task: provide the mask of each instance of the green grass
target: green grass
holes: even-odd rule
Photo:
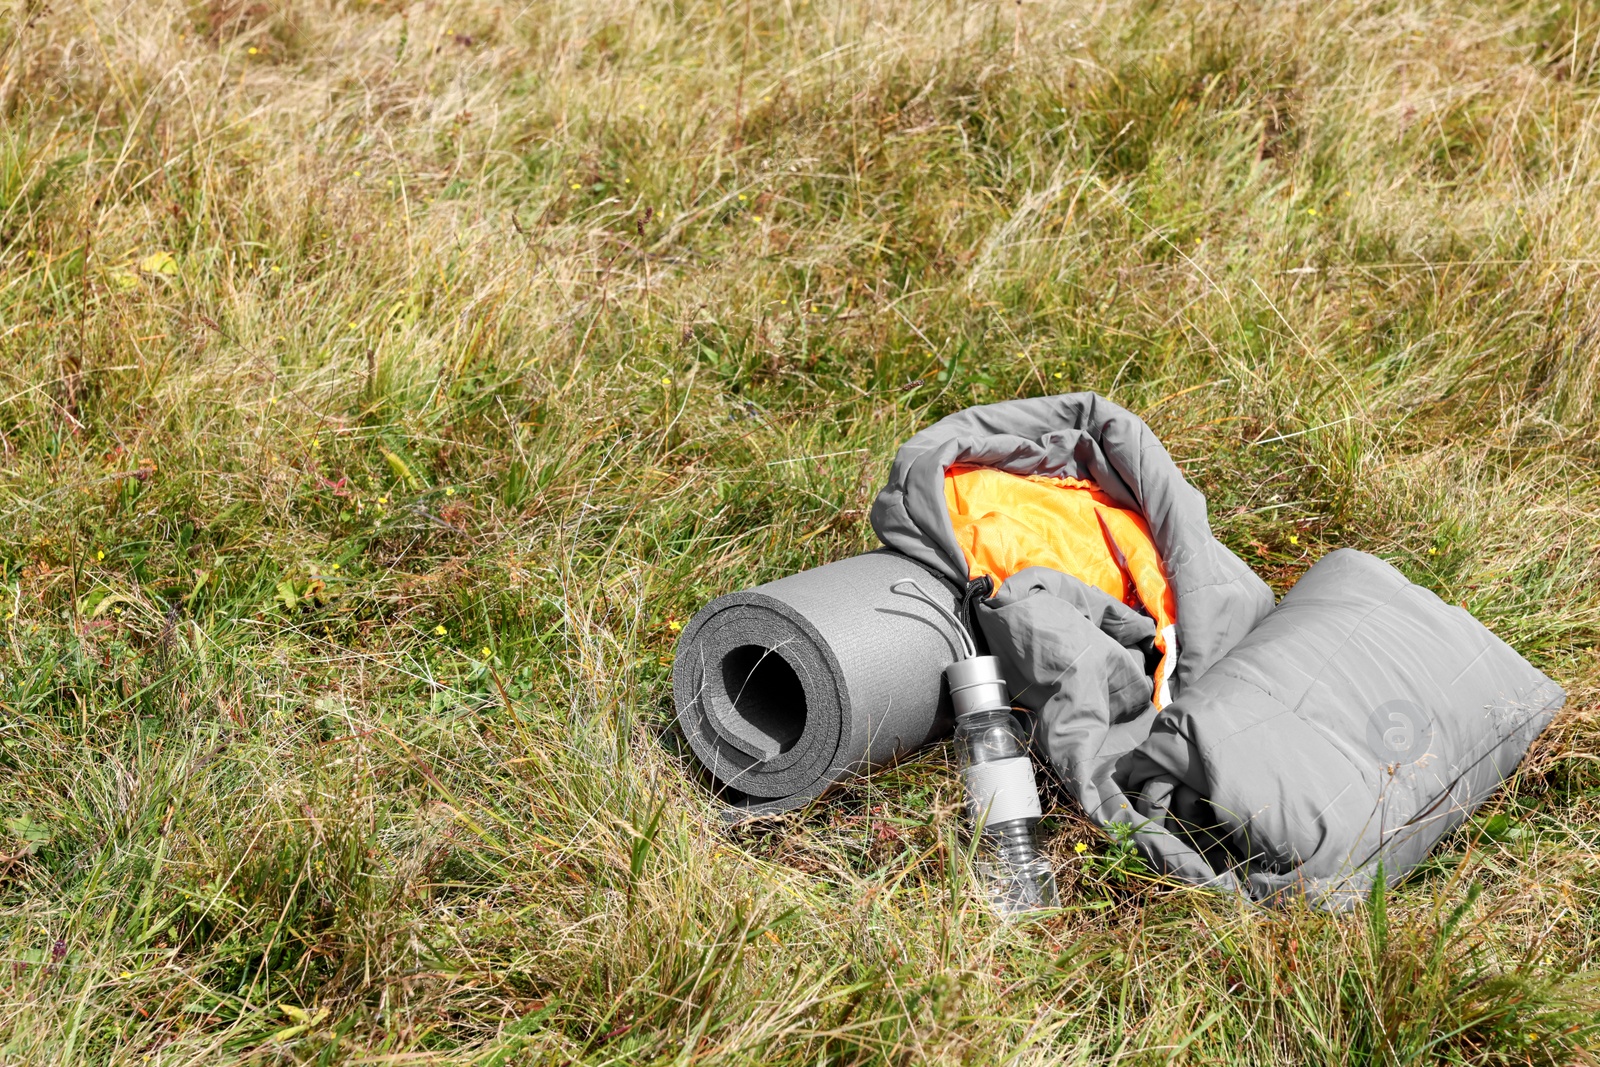
[[[1600,10],[1588,3],[932,3],[399,0],[10,0],[0,20],[0,1063],[887,1063],[1593,1063],[1600,1040],[1600,655]],[[1509,789],[1405,885],[1351,917],[1267,910],[1143,878],[1061,799],[1046,826],[1067,907],[1044,923],[1000,925],[971,891],[948,752],[938,748],[780,821],[725,833],[672,731],[668,670],[676,629],[709,597],[868,547],[865,514],[899,440],[969,403],[1091,388],[1144,415],[1209,501],[1218,535],[1281,591],[1333,546],[1373,551],[1479,617],[1570,690],[1570,702]]]

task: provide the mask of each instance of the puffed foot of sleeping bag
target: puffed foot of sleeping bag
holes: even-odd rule
[[[1341,549],[1316,562],[1268,617],[1156,718],[1148,738],[1117,762],[1114,778],[1134,809],[1122,818],[1136,826],[1152,858],[1182,854],[1216,873],[1215,884],[1236,884],[1258,900],[1301,894],[1326,907],[1345,907],[1369,891],[1379,871],[1392,883],[1420,863],[1442,836],[1463,822],[1515,768],[1565,699],[1565,692],[1461,608],[1450,606],[1374,556]]]

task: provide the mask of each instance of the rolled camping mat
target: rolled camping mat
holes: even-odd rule
[[[960,651],[953,625],[920,598],[891,591],[891,584],[908,578],[949,610],[957,610],[957,592],[943,579],[903,555],[880,549],[718,598],[698,613],[680,634],[672,676],[677,717],[690,746],[730,805],[723,815],[731,821],[798,808],[843,779],[889,763],[950,732],[952,720],[943,671]]]

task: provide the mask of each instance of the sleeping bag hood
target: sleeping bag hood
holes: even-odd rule
[[[947,417],[909,439],[898,451],[886,487],[878,494],[871,512],[872,526],[884,544],[939,572],[961,587],[985,579],[1001,590],[986,616],[1038,583],[1075,590],[1068,597],[1090,595],[1083,584],[1123,600],[1130,585],[1158,630],[1171,692],[1176,694],[1236,644],[1274,605],[1269,587],[1210,533],[1204,496],[1188,484],[1160,442],[1140,418],[1091,392],[976,406]],[[1037,565],[1077,578],[1063,586],[1055,576],[1038,573],[1010,582]],[[1174,610],[1176,649],[1169,649],[1159,630],[1171,626]],[[967,487],[986,492],[969,504]],[[952,516],[964,504],[959,535]],[[1114,578],[1104,581],[1108,559]]]
[[[1512,770],[1565,694],[1463,611],[1443,604],[1381,561],[1357,552],[1335,552],[1311,569],[1277,612],[1267,585],[1211,534],[1204,502],[1141,418],[1091,392],[976,406],[943,419],[905,442],[872,509],[871,522],[883,544],[923,564],[964,592],[970,624],[1000,662],[1016,705],[1031,713],[1034,743],[1098,825],[1123,828],[1156,869],[1195,884],[1242,890],[1259,899],[1299,893],[1332,907],[1347,904],[1383,869],[1391,880],[1412,867]],[[1389,744],[1405,732],[1408,748]]]

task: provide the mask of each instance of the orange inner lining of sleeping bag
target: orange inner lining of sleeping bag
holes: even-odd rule
[[[1025,477],[991,468],[958,466],[947,469],[943,486],[954,533],[965,555],[970,577],[990,576],[996,587],[1017,572],[1031,566],[1045,566],[1067,573],[1152,616],[1157,627],[1156,645],[1163,655],[1155,679],[1158,707],[1166,702],[1164,683],[1169,676],[1176,615],[1175,596],[1165,576],[1161,560],[1142,515],[1117,506],[1089,480],[1035,476]]]

